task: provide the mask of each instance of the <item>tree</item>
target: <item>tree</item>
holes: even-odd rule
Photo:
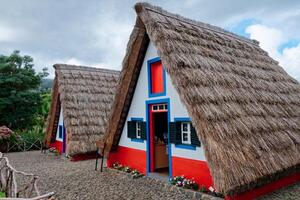
[[[27,55],[21,56],[19,51],[15,51],[9,56],[1,55],[0,58],[0,125],[5,125],[12,129],[24,129],[29,128],[33,125],[35,118],[34,116],[37,112],[41,104],[41,98],[39,88],[42,78],[48,75],[46,67],[44,68],[42,73],[37,74],[33,68],[33,58]]]

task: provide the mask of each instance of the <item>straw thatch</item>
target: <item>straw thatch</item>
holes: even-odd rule
[[[111,110],[111,106],[114,96],[117,82],[119,75],[119,71],[78,66],[59,64],[54,65],[55,71],[55,76],[52,94],[52,101],[48,121],[46,143],[49,145],[54,135],[54,140],[57,126],[60,107],[62,107],[63,111],[64,124],[66,128],[67,136],[67,144],[66,153],[69,155],[91,152],[96,150],[95,142],[100,139],[101,139],[104,134],[106,123]]]
[[[203,145],[206,157],[217,189],[228,194],[240,193],[269,182],[299,170],[300,164],[300,86],[298,82],[287,74],[268,54],[259,47],[257,41],[250,40],[210,25],[190,20],[167,12],[158,7],[152,6],[146,3],[138,3],[135,7],[137,14],[137,20],[128,45],[119,84],[107,130],[105,154],[116,149],[129,107],[147,46],[150,39],[154,44],[165,68],[183,103],[186,107]]]

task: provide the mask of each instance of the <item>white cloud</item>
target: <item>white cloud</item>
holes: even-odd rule
[[[9,27],[4,25],[1,25],[0,23],[0,42],[10,42],[15,40],[17,36],[16,33],[16,31],[15,31]]]
[[[298,46],[290,48],[287,48],[283,50],[282,56],[280,62],[281,65],[283,66],[287,66],[287,68],[288,72],[297,79],[300,80],[300,44],[298,44]]]
[[[104,68],[108,68],[108,65],[109,64],[103,63],[88,63],[84,61],[76,59],[77,58],[71,58],[67,59],[58,60],[54,63],[60,63],[72,65],[87,66],[87,67]],[[111,67],[110,67],[109,68],[113,68]]]
[[[300,43],[295,47],[285,47],[280,53],[279,47],[289,41],[284,36],[283,31],[278,29],[259,24],[249,26],[246,30],[246,33],[250,34],[250,39],[255,39],[259,41],[262,48],[269,53],[269,55],[280,63],[280,64],[290,75],[299,80],[300,78]]]
[[[118,12],[112,9],[111,12],[107,14],[102,14],[96,18],[95,22],[92,27],[92,30],[95,36],[94,47],[101,50],[102,54],[101,55],[101,61],[109,64],[113,68],[120,67],[126,50],[126,46],[129,39],[129,36],[133,28],[134,24],[134,20],[130,21],[127,19],[120,20]]]
[[[79,60],[79,59],[73,57],[69,58],[51,59],[51,57],[45,57],[44,55],[38,54],[27,53],[25,52],[25,54],[31,55],[34,59],[35,68],[37,72],[40,72],[44,67],[48,68],[49,76],[48,78],[54,78],[54,70],[53,65],[56,64],[64,64],[75,65],[91,67],[99,68],[103,68],[119,70],[121,69],[117,68],[110,67],[110,65],[106,63],[97,63],[87,62],[83,60]]]

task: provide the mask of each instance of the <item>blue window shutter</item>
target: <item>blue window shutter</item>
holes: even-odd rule
[[[191,125],[191,145],[195,146],[199,146],[200,148],[201,144],[201,143],[199,139],[198,138],[196,130],[192,124]]]
[[[181,121],[176,121],[175,124],[175,134],[176,132],[175,136],[176,134],[175,140],[175,144],[182,144],[181,133]]]
[[[62,138],[63,133],[63,129],[62,125],[59,125],[59,134],[58,136],[61,140]]]
[[[127,124],[127,134],[128,138],[136,139],[136,122],[134,121],[128,121]]]
[[[169,139],[170,143],[171,143],[175,144],[176,142],[176,135],[175,126],[175,122],[170,122],[169,125]]]
[[[141,138],[142,140],[146,140],[146,122],[140,122],[141,124]]]

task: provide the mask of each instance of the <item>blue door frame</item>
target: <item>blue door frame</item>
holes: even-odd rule
[[[166,103],[168,108],[167,117],[168,115],[168,153],[169,171],[169,178],[173,177],[172,176],[172,155],[170,139],[170,130],[169,126],[170,118],[170,100],[169,98],[166,98],[162,99],[148,100],[145,102],[146,106],[146,134],[147,138],[146,151],[146,173],[147,177],[150,171],[150,132],[149,121],[150,123],[149,114],[149,106],[153,104],[162,103]]]
[[[62,153],[65,153],[66,151],[66,131],[64,123],[63,126],[63,142]]]

